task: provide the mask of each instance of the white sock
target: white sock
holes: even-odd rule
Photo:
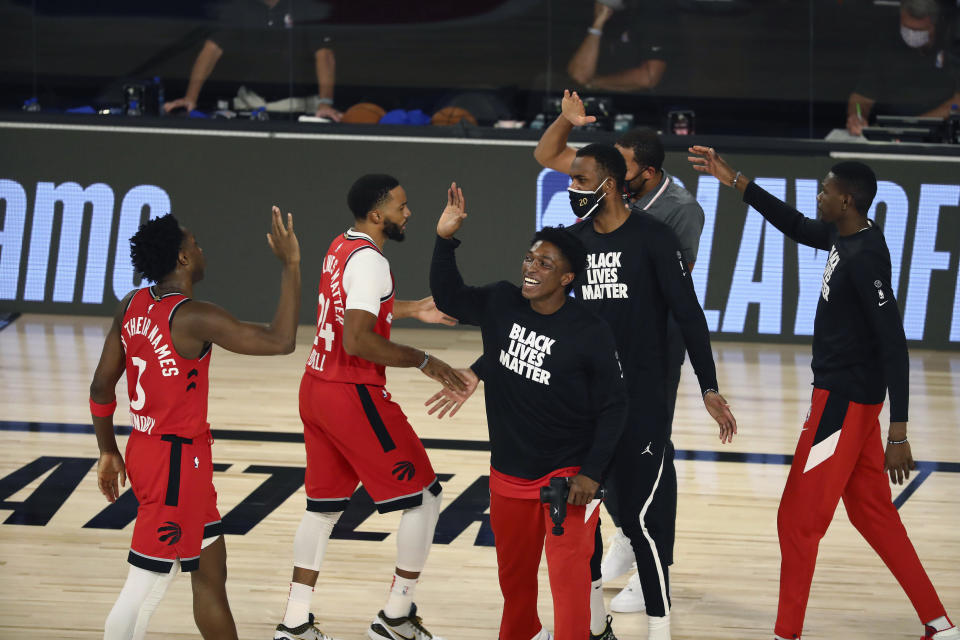
[[[604,602],[602,588],[602,580],[594,580],[591,585],[590,606],[591,617],[590,628],[591,635],[600,635],[606,629],[606,619],[607,615]]]
[[[925,626],[929,626],[933,627],[937,631],[941,631],[949,629],[954,626],[946,616],[942,616],[934,620],[925,623]]]
[[[409,615],[413,602],[413,596],[418,579],[412,579],[404,578],[394,574],[388,599],[383,611],[388,618],[401,618]]]
[[[780,637],[782,636],[776,635],[774,637],[775,640],[794,640],[792,639],[788,639]]]
[[[664,617],[648,616],[648,640],[671,640],[670,627],[670,615],[668,612]]]
[[[105,621],[104,640],[143,640],[150,619],[169,586],[179,571],[179,561],[175,560],[170,572],[166,574],[162,574],[131,566],[127,578],[115,604]]]
[[[303,624],[309,620],[309,615],[314,588],[308,585],[295,582],[291,582],[289,592],[287,604],[283,619],[282,624],[289,628],[297,627]]]

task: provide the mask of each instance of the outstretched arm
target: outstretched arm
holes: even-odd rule
[[[443,324],[449,326],[453,326],[457,324],[457,320],[441,312],[437,307],[432,296],[414,301],[395,301],[393,313],[394,319],[409,318],[414,318],[429,324]]]
[[[568,63],[567,71],[571,78],[581,85],[587,85],[595,76],[603,27],[613,14],[612,8],[599,2],[594,2],[594,19],[584,39]]]
[[[788,237],[796,242],[819,249],[828,250],[832,245],[830,237],[832,225],[819,220],[812,220],[755,184],[750,178],[735,170],[718,155],[712,147],[694,146],[687,149],[692,155],[687,157],[696,171],[712,175],[725,185],[733,187],[743,194],[744,201],[763,215],[765,219]]]
[[[172,328],[174,344],[179,353],[201,353],[204,344],[213,343],[235,353],[251,355],[271,355],[292,353],[295,348],[300,302],[300,254],[298,241],[293,228],[292,214],[287,213],[287,223],[285,227],[278,207],[272,207],[272,231],[266,235],[269,245],[283,265],[281,279],[280,296],[273,320],[268,326],[240,321],[227,311],[212,303],[193,301],[186,303],[178,313]]]
[[[565,90],[561,104],[562,110],[561,114],[544,132],[534,152],[534,157],[540,165],[563,173],[569,173],[572,164],[576,154],[576,150],[566,144],[569,136],[575,126],[582,126],[596,121],[596,116],[585,116],[585,109],[582,101],[577,93]]]

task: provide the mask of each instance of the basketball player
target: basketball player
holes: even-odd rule
[[[612,459],[623,428],[627,402],[613,336],[607,323],[567,297],[575,279],[585,268],[586,252],[581,242],[561,228],[545,228],[536,234],[522,264],[522,287],[503,281],[481,287],[465,286],[456,264],[455,249],[461,243],[453,237],[467,216],[462,191],[453,184],[448,192],[448,203],[439,220],[431,272],[431,289],[439,307],[464,322],[481,327],[484,349],[479,365],[487,388],[485,397],[491,449],[490,492],[490,521],[495,537],[499,576],[504,601],[499,640],[547,640],[550,636],[537,616],[538,568],[546,545],[557,640],[587,640],[590,626],[590,559],[594,551],[598,510],[594,497]],[[547,532],[551,527],[550,505],[539,502],[540,490],[556,477],[569,478],[568,512],[562,536]],[[616,640],[607,618],[604,640]],[[472,390],[476,384],[476,373],[466,370]]]
[[[588,250],[588,267],[574,282],[574,296],[611,325],[624,370],[629,400],[629,416],[614,461],[612,474],[623,532],[630,540],[635,555],[651,640],[664,640],[670,637],[669,566],[672,562],[675,526],[677,485],[670,439],[670,395],[668,388],[667,322],[671,312],[678,325],[700,385],[705,408],[720,426],[720,443],[730,442],[736,432],[736,422],[724,398],[719,393],[708,328],[675,234],[668,226],[647,213],[626,208],[621,198],[627,167],[622,155],[613,145],[590,144],[576,151],[569,170],[572,180],[570,195],[575,215],[582,220],[569,230],[583,241]],[[603,602],[599,579],[594,581],[593,633],[600,633]]]
[[[711,147],[695,146],[690,148],[693,167],[742,192],[744,201],[762,214],[770,223],[794,241],[829,252],[815,318],[812,367],[814,376],[811,406],[797,446],[779,508],[778,529],[781,551],[780,597],[775,632],[777,639],[800,639],[820,539],[825,534],[841,497],[851,522],[877,552],[903,588],[924,625],[924,639],[959,639],[960,631],[950,622],[894,507],[884,471],[893,483],[901,484],[915,466],[907,437],[909,362],[904,329],[892,288],[890,255],[881,229],[866,217],[877,190],[875,173],[859,161],[836,163],[824,179],[817,200],[818,220],[811,220],[765,191],[741,172],[733,170]],[[878,419],[887,391],[890,396],[890,422],[885,453]]]
[[[299,248],[290,213],[285,227],[279,210],[274,206],[268,243],[283,265],[280,298],[272,323],[268,327],[239,321],[217,305],[192,300],[193,286],[204,276],[205,258],[194,236],[169,214],[144,223],[130,240],[132,264],[153,286],[134,290],[124,298],[109,330],[91,386],[90,406],[99,447],[98,486],[109,502],[115,502],[128,473],[139,506],[128,561],[131,565],[126,581],[105,625],[104,640],[143,638],[152,614],[179,570],[192,573],[194,619],[204,639],[238,637],[225,590],[226,552],[212,479],[211,436],[207,420],[208,374],[212,343],[234,352],[255,355],[285,354],[294,351],[300,296]],[[132,431],[126,447],[126,466],[118,448],[113,429],[116,383],[126,371]]]
[[[441,504],[441,487],[423,445],[385,386],[385,367],[414,367],[451,389],[464,390],[464,381],[449,365],[421,350],[389,341],[394,318],[415,317],[426,322],[451,324],[455,321],[439,312],[430,297],[417,302],[395,301],[395,284],[383,248],[387,239],[402,241],[410,213],[404,188],[391,176],[372,173],[356,180],[346,198],[355,219],[354,227],[334,238],[324,259],[319,291],[317,332],[300,387],[300,412],[303,423],[307,458],[306,479],[307,506],[294,540],[294,567],[284,619],[276,628],[275,639],[328,639],[317,627],[309,610],[322,559],[332,531],[360,481],[381,513],[403,511],[397,534],[398,556],[388,600],[367,631],[370,640],[429,640],[433,636],[423,625],[413,601],[415,587],[430,550]]]
[[[615,145],[625,160],[627,168],[623,191],[632,210],[645,212],[669,226],[678,238],[682,257],[689,270],[694,269],[705,219],[704,212],[694,197],[663,169],[665,154],[663,143],[655,130],[639,126],[621,135]],[[541,165],[568,174],[577,151],[566,143],[573,129],[596,121],[595,116],[586,116],[583,103],[576,92],[565,91],[562,100],[562,114],[544,132],[535,151],[535,157]],[[630,542],[621,529],[616,497],[616,487],[611,485],[605,503],[617,529],[601,566],[601,581],[608,582],[629,571],[635,559]],[[671,313],[667,325],[667,426],[671,429],[685,351],[682,333]],[[638,574],[634,573],[625,588],[610,601],[611,610],[618,612],[644,611],[644,602]],[[667,553],[667,564],[672,563],[672,547]],[[669,456],[673,455],[673,443],[668,440]]]

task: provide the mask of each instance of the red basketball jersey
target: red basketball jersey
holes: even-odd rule
[[[173,347],[171,323],[178,307],[190,299],[179,293],[166,294],[157,299],[150,288],[142,288],[134,294],[124,314],[121,329],[121,340],[125,349],[127,383],[133,429],[152,435],[171,434],[191,438],[208,431],[207,415],[210,351],[208,347],[199,359],[182,358]]]
[[[307,373],[326,381],[385,386],[385,367],[349,354],[343,348],[343,331],[346,297],[342,284],[343,273],[349,259],[359,251],[380,251],[376,244],[367,238],[347,232],[334,239],[324,259],[319,291],[317,332],[306,366]],[[391,292],[381,300],[377,322],[373,331],[389,340],[391,328],[395,289],[391,272]]]

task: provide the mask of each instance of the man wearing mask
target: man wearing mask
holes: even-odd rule
[[[949,29],[938,0],[902,0],[900,10],[899,32],[895,35],[892,29],[883,35],[886,45],[872,48],[854,91],[849,95],[846,128],[852,135],[860,135],[874,109],[888,114],[943,118],[949,117],[952,105],[960,104],[960,69],[956,51],[951,51]]]
[[[670,314],[675,318],[691,358],[707,412],[719,424],[721,442],[731,442],[737,424],[718,388],[708,328],[674,231],[646,212],[629,210],[621,200],[627,169],[622,153],[610,145],[592,144],[577,150],[567,171],[572,178],[571,203],[579,222],[569,230],[583,241],[588,253],[587,270],[574,281],[574,296],[611,325],[623,366],[629,401],[628,419],[614,459],[611,487],[615,488],[620,524],[634,551],[651,640],[670,640],[669,567],[672,563],[677,487],[670,439],[672,410],[668,380],[667,325]],[[598,634],[599,623],[591,631]]]
[[[705,218],[703,211],[696,199],[662,168],[666,150],[654,129],[639,127],[624,133],[614,145],[625,161],[626,171],[623,190],[633,211],[649,214],[672,229],[677,238],[682,259],[688,270],[693,270]],[[540,165],[569,174],[577,151],[566,143],[574,127],[595,121],[594,116],[586,116],[582,101],[576,92],[565,91],[562,103],[562,113],[544,133],[535,151],[535,157]],[[606,504],[617,529],[601,565],[601,575],[594,577],[608,582],[630,571],[634,560],[634,553],[629,540],[622,530],[615,487],[610,487]],[[667,368],[666,379],[667,409],[666,425],[669,438],[685,352],[684,338],[672,312],[667,320],[666,339]],[[611,610],[624,613],[645,611],[645,606],[639,575],[635,572],[624,589],[611,600]],[[676,484],[671,464],[665,471],[667,483]],[[672,564],[672,543],[666,555],[666,565]],[[673,443],[668,441],[669,455],[672,460]]]

